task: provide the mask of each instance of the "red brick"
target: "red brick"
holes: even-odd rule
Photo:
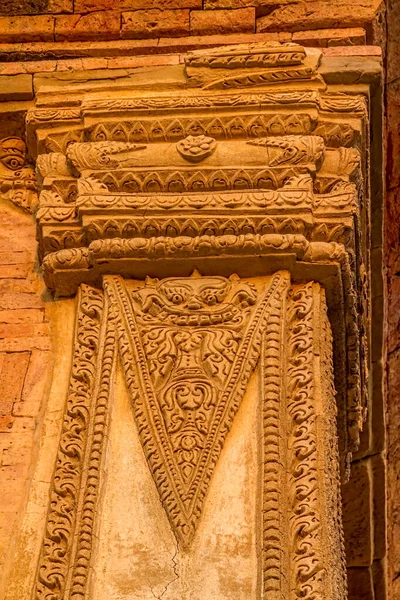
[[[41,406],[41,402],[20,402],[14,404],[12,411],[13,416],[37,417]]]
[[[202,0],[162,0],[162,2],[159,0],[75,0],[75,13],[86,13],[104,10],[125,10],[130,11],[148,9],[158,9],[162,8],[162,10],[180,9],[184,9],[188,8],[193,9],[202,9]]]
[[[0,399],[0,415],[2,416],[11,415],[14,401],[10,399],[9,400],[5,400],[1,398]]]
[[[3,467],[29,462],[31,449],[31,444],[27,445],[23,445],[18,442],[9,445],[8,447],[3,450],[1,461],[1,466]]]
[[[184,36],[189,34],[189,9],[182,10],[140,10],[132,12],[126,12],[122,13],[122,19],[121,38],[153,38],[171,36]]]
[[[255,29],[255,8],[242,8],[244,9],[232,10],[191,11],[190,16],[190,30],[192,35],[209,35],[218,34],[241,33],[253,33]],[[221,44],[225,43],[221,38]]]
[[[11,414],[12,404],[20,400],[23,386],[28,367],[30,356],[30,352],[22,352],[20,353],[11,353],[6,356],[3,362],[0,377],[1,400],[0,405],[0,413],[3,415]]]
[[[107,11],[118,10],[120,7],[120,0],[75,0],[74,5],[74,12],[82,14],[87,13],[99,11]]]
[[[0,323],[11,324],[34,323],[43,323],[45,319],[45,314],[44,310],[36,309],[18,309],[14,310],[0,310]]]
[[[55,37],[56,41],[71,40],[69,41],[89,40],[99,38],[103,40],[118,39],[120,30],[120,13],[115,11],[102,11],[82,15],[80,14],[56,16]]]
[[[29,350],[34,350],[47,351],[51,349],[51,341],[49,336],[43,336],[39,337],[33,337],[27,338],[25,337],[9,338],[0,339],[0,352],[23,352]]]
[[[372,532],[371,528],[372,500],[372,486],[370,462],[367,458],[363,460],[352,464],[350,481],[343,488],[343,525],[345,534],[347,565],[353,567],[365,567],[371,564],[372,560]]]
[[[162,10],[181,9],[189,8],[192,9],[202,9],[202,0],[162,0],[160,3],[160,0],[119,0],[121,9],[135,10],[146,9],[158,9],[162,6]]]
[[[174,65],[180,64],[180,60],[178,55],[155,55],[153,56],[143,56],[119,57],[108,59],[108,67],[112,69],[129,68],[147,67],[151,66]]]
[[[0,7],[0,14],[5,15],[37,15],[45,13],[50,13],[73,12],[73,0],[2,0]]]
[[[204,0],[204,10],[215,9],[235,9],[247,7],[255,7],[259,2],[256,0]]]
[[[38,294],[24,293],[19,293],[17,294],[8,292],[6,293],[0,294],[0,309],[10,309],[43,308],[44,305]]]
[[[206,10],[211,9],[235,9],[249,7],[256,7],[258,16],[260,16],[268,13],[274,5],[285,5],[298,1],[296,0],[279,0],[279,2],[276,0],[204,0],[203,8]]]
[[[24,16],[0,17],[0,42],[9,42],[54,41],[54,17],[47,15],[41,15],[39,16]]]
[[[320,29],[309,31],[302,31],[293,33],[292,41],[303,45],[317,47],[347,46],[354,45],[362,45],[366,43],[366,31],[362,28],[342,28],[338,29]]]
[[[21,214],[13,213],[4,212],[0,214],[0,222],[2,226],[13,226],[13,228],[20,230],[20,228],[28,228],[33,236],[35,231],[34,223],[31,216],[25,213]],[[7,233],[2,227],[1,232],[1,237]]]
[[[0,513],[3,516],[8,517],[8,526],[10,517],[9,513],[16,513],[17,511],[16,509],[23,497],[23,493],[12,495],[12,501],[10,497],[11,495],[10,493],[6,494],[0,494]],[[7,521],[6,524],[7,527]]]
[[[1,223],[2,227],[0,235],[0,240],[2,241],[6,240],[11,241],[15,243],[16,236],[18,239],[18,249],[21,250],[20,245],[22,243],[26,244],[27,242],[31,246],[35,246],[36,242],[36,234],[35,229],[32,223],[26,224],[21,224],[15,221],[15,219],[6,219],[2,218]]]
[[[3,482],[8,482],[13,483],[19,479],[23,480],[27,474],[27,465],[17,464],[18,465],[0,467],[0,480]]]
[[[26,278],[31,268],[31,264],[27,263],[28,264],[6,265],[0,265],[0,279],[7,278]]]
[[[0,415],[0,433],[5,433],[9,432],[12,428],[15,418],[13,418],[9,415],[3,416]]]
[[[20,242],[18,245],[18,250],[20,251],[35,252],[37,247],[36,240],[32,237],[28,238],[21,234]],[[15,237],[19,234],[18,230],[14,230],[14,240],[11,235],[9,239],[2,237],[0,239],[0,253],[4,253],[9,251],[11,245],[15,241]],[[10,77],[6,78],[10,79]]]
[[[47,324],[27,323],[21,324],[0,324],[0,339],[7,338],[28,337],[44,336],[49,335],[49,327]]]
[[[25,265],[28,263],[33,264],[35,257],[35,252],[30,252],[10,251],[8,252],[0,252],[0,264],[3,267],[9,265]]]
[[[51,362],[51,357],[49,352],[37,350],[33,350],[25,379],[21,397],[23,403],[39,402],[42,400],[46,385],[49,366]]]
[[[49,0],[47,7],[45,12],[50,13],[72,13],[74,10],[74,0]]]
[[[329,28],[362,27],[371,23],[374,19],[375,14],[372,4],[369,0],[345,0],[338,2],[326,2],[323,0],[316,0],[312,2],[301,2],[284,6],[278,6],[267,15],[257,19],[257,32],[280,31],[301,31],[319,28]]]
[[[26,416],[15,417],[13,425],[13,432],[21,435],[30,432],[34,433],[35,427],[35,418]]]
[[[0,294],[11,292],[15,294],[22,293],[39,293],[43,290],[44,286],[43,282],[38,278],[31,279],[13,278],[4,278],[0,280]]]
[[[17,481],[12,479],[8,474],[8,473],[12,474],[14,470],[12,467],[2,468],[2,473],[5,475],[4,480],[0,479],[0,497],[7,495],[11,498],[15,495],[17,495],[21,488],[21,483]]]
[[[368,568],[350,568],[347,570],[348,580],[348,589],[349,599],[372,600],[375,598],[374,594],[371,570]]]
[[[246,33],[240,34],[224,34],[222,38],[219,34],[207,36],[198,36],[192,35],[187,37],[177,38],[159,38],[157,48],[159,51],[176,52],[183,53],[195,49],[201,49],[221,46],[222,43],[226,45],[233,44],[267,42],[287,42],[291,40],[292,35],[286,32],[278,33],[273,32],[266,34],[250,34]]]
[[[381,47],[366,45],[360,46],[349,46],[345,47],[341,46],[332,46],[325,48],[321,48],[322,52],[324,56],[333,56],[360,57],[364,57],[375,56],[382,57],[383,53]],[[293,32],[292,39],[295,35]]]

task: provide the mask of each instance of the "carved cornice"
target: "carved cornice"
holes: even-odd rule
[[[317,68],[320,57],[319,51],[311,51],[305,52],[304,48],[296,44],[277,44],[260,43],[256,44],[242,44],[232,48],[220,48],[203,51],[197,51],[189,52],[185,58],[185,68],[189,86],[201,87],[205,89],[226,89],[261,86],[285,82],[308,80],[309,85],[318,84],[323,90],[324,84],[322,78],[318,75]]]
[[[97,275],[92,267],[100,266],[106,258],[114,261],[141,258],[159,258],[175,256],[181,258],[205,256],[214,256],[219,253],[230,254],[241,254],[249,255],[260,252],[269,253],[294,253],[299,260],[310,262],[325,262],[335,261],[342,265],[348,265],[348,255],[345,248],[341,244],[321,242],[309,242],[304,235],[296,234],[277,234],[247,234],[214,236],[210,235],[198,236],[179,236],[175,237],[163,236],[148,238],[138,238],[126,239],[116,238],[94,241],[86,248],[72,248],[52,253],[46,256],[43,262],[44,276],[46,283],[50,289],[57,290],[57,284],[52,283],[52,278],[63,271],[85,270],[92,269],[92,275]],[[73,282],[72,272],[66,275],[70,281],[70,289],[81,282]]]
[[[266,43],[240,44],[235,46],[193,51],[187,53],[185,57],[185,64],[187,68],[192,67],[206,67],[212,69],[229,69],[256,68],[274,66],[301,65],[306,57],[306,53],[304,48],[296,44],[279,44],[264,42]]]

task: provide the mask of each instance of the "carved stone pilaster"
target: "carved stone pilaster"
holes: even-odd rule
[[[74,94],[75,106],[54,106],[54,99],[41,98],[41,107],[28,112],[27,133],[37,164],[40,193],[37,220],[40,259],[46,286],[57,296],[95,297],[101,305],[100,313],[89,313],[94,347],[82,358],[92,363],[81,390],[86,402],[79,429],[83,440],[67,494],[69,525],[65,526],[56,509],[61,496],[59,479],[70,481],[57,464],[34,598],[91,599],[90,568],[94,562],[94,515],[109,412],[111,377],[116,343],[143,454],[176,544],[174,574],[181,556],[187,557],[196,543],[212,481],[243,400],[256,374],[262,380],[257,395],[261,424],[257,520],[261,532],[257,548],[258,596],[267,600],[307,598],[346,600],[340,507],[339,464],[344,472],[349,453],[356,451],[367,405],[369,349],[368,342],[370,248],[368,236],[359,233],[369,228],[368,135],[369,99],[363,87],[327,85],[320,71],[320,52],[291,44],[248,44],[187,54],[179,85],[168,85],[159,93],[149,88],[125,89],[120,95]],[[70,406],[70,396],[59,450],[62,456],[69,417],[81,420]],[[84,304],[80,299],[75,356],[80,363],[81,320]],[[54,529],[59,522],[63,533],[58,539]],[[77,373],[72,369],[71,390]],[[336,418],[340,435],[338,452]]]
[[[300,599],[308,595],[326,600],[344,600],[346,595],[339,495],[339,476],[332,363],[332,341],[323,290],[317,283],[290,286],[290,273],[282,271],[264,279],[263,286],[237,278],[207,277],[171,278],[141,282],[106,276],[104,293],[84,285],[79,294],[75,350],[68,403],[64,418],[34,598],[71,599],[91,598],[89,574],[95,555],[96,509],[101,482],[112,381],[116,332],[119,339],[119,353],[143,451],[181,552],[190,552],[214,472],[254,368],[260,368],[263,383],[260,401],[263,423],[263,456],[260,500],[257,508],[262,520],[259,566],[262,598]]]

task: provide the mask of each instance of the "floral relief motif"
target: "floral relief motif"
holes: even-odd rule
[[[190,135],[185,138],[176,144],[177,149],[181,156],[190,162],[195,163],[200,162],[212,154],[216,148],[216,142],[214,138],[203,135],[195,136]]]
[[[316,378],[314,358],[315,331],[313,325],[315,308],[314,304],[315,288],[317,284],[309,283],[303,286],[294,286],[288,306],[287,373],[286,379],[289,463],[290,475],[288,484],[289,522],[291,570],[290,584],[291,598],[315,598],[315,600],[325,600],[326,579],[330,576],[324,568],[323,557],[323,527],[320,510],[321,483],[318,474],[319,447],[317,437],[317,405]]]

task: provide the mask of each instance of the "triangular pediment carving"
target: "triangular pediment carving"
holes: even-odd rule
[[[252,285],[242,281],[235,275],[228,278],[215,276],[203,277],[195,272],[192,277],[168,278],[160,281],[148,278],[144,286],[139,288],[120,277],[106,277],[105,288],[112,304],[117,307],[121,357],[127,385],[130,390],[135,417],[145,457],[159,492],[160,498],[180,546],[188,547],[195,533],[214,469],[250,378],[258,359],[262,334],[267,326],[272,305],[280,304],[289,280],[288,274],[282,272],[270,277],[264,289],[259,291]]]

